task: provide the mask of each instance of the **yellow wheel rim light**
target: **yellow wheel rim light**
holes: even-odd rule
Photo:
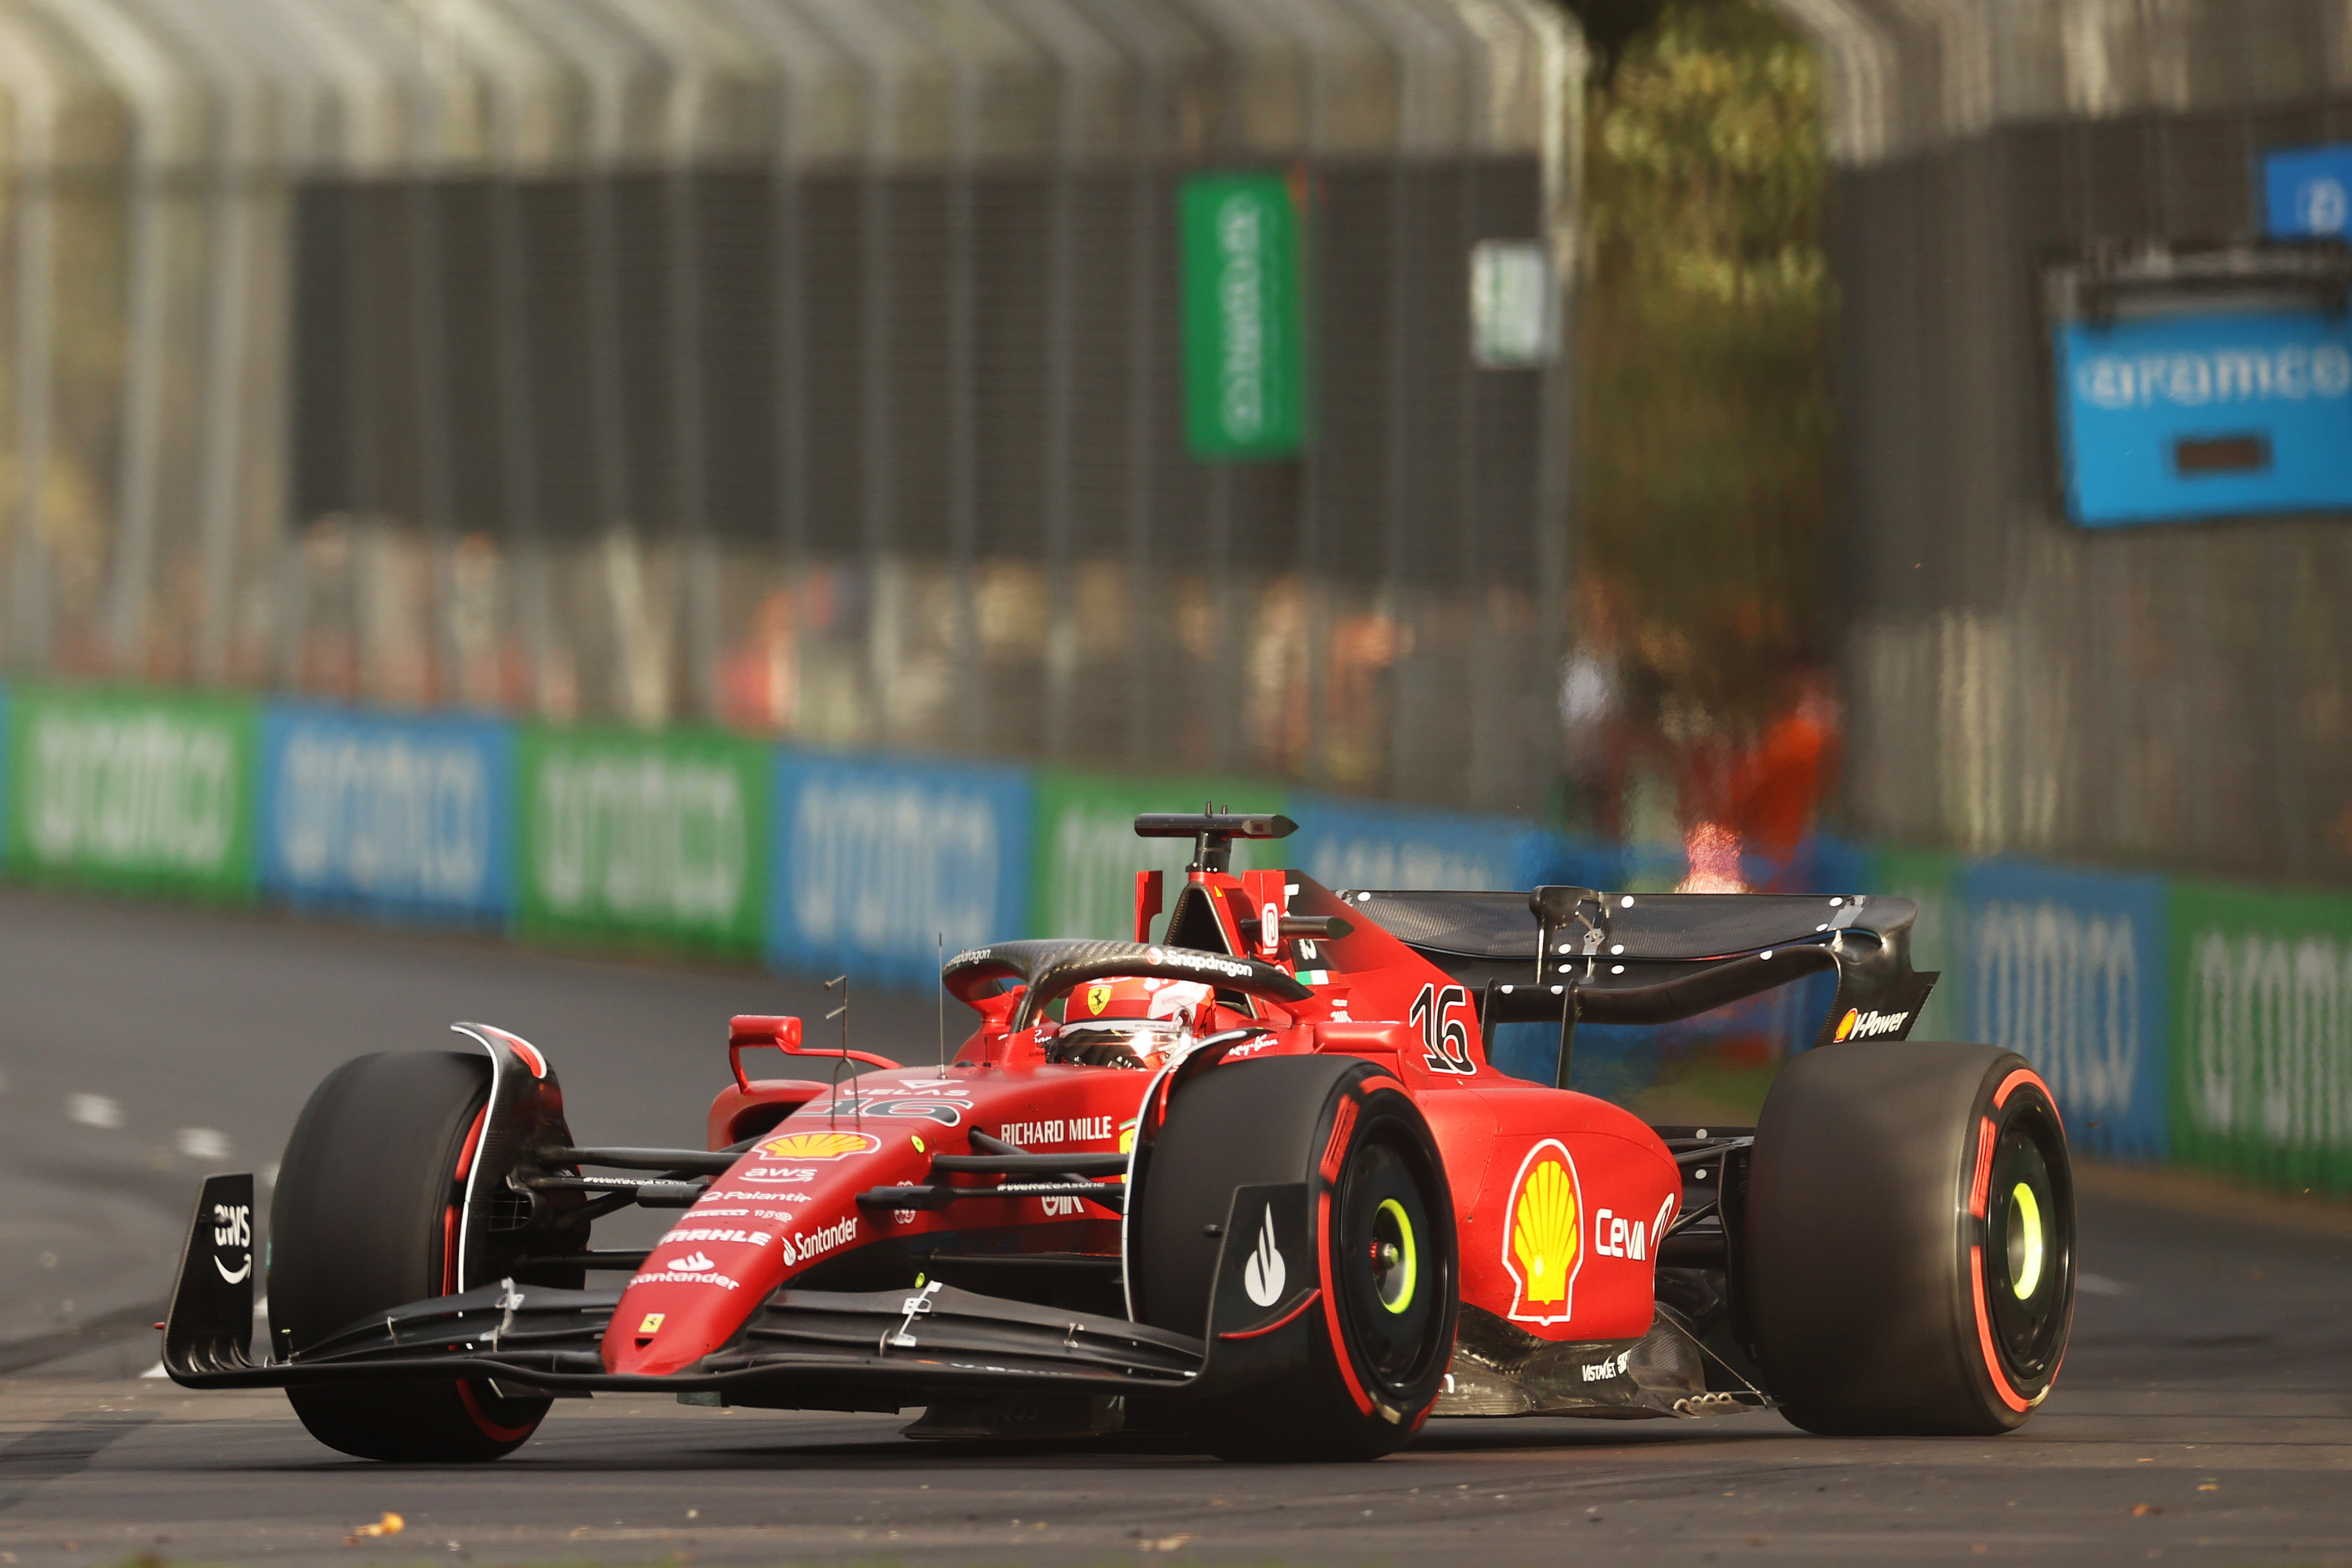
[[[2043,1266],[2045,1250],[2042,1222],[2037,1200],[2029,1185],[2021,1182],[2013,1189],[2012,1196],[2017,1224],[2023,1237],[2023,1263],[2011,1285],[2014,1293],[2021,1301],[2032,1296],[2038,1285]]]
[[[1413,1301],[1417,1279],[1417,1253],[1413,1227],[1401,1204],[1391,1197],[1380,1205],[1377,1214],[1392,1215],[1400,1238],[1402,1285],[1392,1299],[1385,1285],[1380,1292],[1384,1309],[1399,1315],[1408,1310]]]

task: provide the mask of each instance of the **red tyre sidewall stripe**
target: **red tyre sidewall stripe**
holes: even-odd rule
[[[1974,1307],[1980,1351],[1996,1393],[2009,1408],[2021,1415],[2032,1407],[2032,1402],[2018,1394],[2001,1366],[1990,1327],[1984,1276],[1981,1243],[1971,1245],[1970,1254]]]
[[[504,1426],[493,1420],[484,1408],[472,1382],[461,1381],[456,1384],[462,1404],[481,1433],[494,1441],[505,1443],[516,1443],[527,1438],[536,1427],[536,1419],[519,1426]]]
[[[1356,1373],[1337,1306],[1336,1280],[1332,1278],[1330,1232],[1332,1193],[1328,1189],[1319,1194],[1318,1222],[1318,1254],[1323,1305],[1332,1356],[1350,1396],[1361,1414],[1372,1415],[1375,1405]]]
[[[1983,1243],[1979,1240],[1970,1246],[1972,1302],[1980,1352],[1997,1395],[2012,1411],[2022,1415],[2035,1403],[2021,1394],[2004,1371],[1992,1334],[1983,1259]],[[1977,1166],[1972,1183],[1971,1215],[1979,1219],[1986,1218],[1991,1163],[1998,1131],[1991,1118],[1980,1118]],[[2054,1118],[2058,1115],[2054,1100],[2042,1079],[2032,1069],[2020,1068],[2006,1076],[1991,1098],[1996,1108],[2003,1108],[2009,1096],[2021,1085],[2030,1085],[2038,1091]],[[2053,1366],[2050,1381],[2054,1384],[2057,1369]]]
[[[1277,1321],[1252,1330],[1220,1333],[1218,1339],[1227,1341],[1239,1341],[1257,1338],[1273,1332],[1293,1322],[1317,1304],[1324,1293],[1319,1288]]]
[[[1989,1186],[1992,1156],[1997,1140],[1997,1128],[1991,1118],[1979,1118],[1976,1162],[1970,1194],[1969,1215],[1981,1221],[1987,1217],[1989,1209]]]
[[[1992,1100],[1997,1109],[2003,1107],[2009,1095],[2021,1084],[2030,1084],[2041,1093],[2053,1118],[2058,1121],[2062,1133],[2063,1130],[2063,1118],[2046,1084],[2034,1070],[2021,1068],[2009,1073],[1996,1091]]]

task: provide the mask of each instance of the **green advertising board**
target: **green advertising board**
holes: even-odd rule
[[[1249,173],[1194,175],[1183,180],[1179,194],[1187,441],[1194,458],[1211,462],[1285,458],[1299,452],[1306,430],[1306,362],[1298,209],[1288,181],[1278,174]]]
[[[259,723],[257,704],[240,696],[26,685],[11,689],[8,711],[5,859],[11,873],[32,879],[58,879],[232,899],[249,898],[257,881],[255,827]]]
[[[2172,997],[2171,1147],[2175,1159],[2277,1184],[2338,1192],[2352,1191],[2352,898],[2182,881],[2170,888]]]
[[[1238,780],[1164,779],[1143,780],[1049,771],[1037,774],[1031,931],[1036,936],[1124,939],[1131,935],[1135,872],[1157,868],[1168,874],[1171,903],[1193,847],[1191,839],[1141,839],[1133,833],[1133,818],[1144,812],[1199,812],[1209,799],[1237,812],[1277,812],[1287,803],[1285,786]],[[1282,841],[1243,842],[1234,845],[1234,869],[1274,868],[1286,863]]]
[[[751,952],[761,945],[772,750],[757,741],[710,731],[643,732],[615,729],[529,726],[521,731],[518,751],[520,920],[525,929],[538,934],[647,938],[715,951]]]

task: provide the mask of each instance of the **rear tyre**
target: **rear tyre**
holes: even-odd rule
[[[2021,1426],[2049,1390],[2065,1350],[2075,1291],[2074,1207],[2067,1142],[2047,1087],[2021,1056],[1986,1045],[1917,1042],[1830,1045],[1799,1056],[1776,1080],[1756,1131],[1741,1243],[1747,1317],[1758,1362],[1787,1416],[1821,1435],[1993,1435]]]
[[[1437,1148],[1417,1107],[1393,1078],[1362,1059],[1308,1057],[1233,1064],[1213,1068],[1179,1093],[1152,1150],[1136,1222],[1142,1321],[1196,1336],[1207,1327],[1212,1279],[1237,1186],[1307,1182],[1318,1223],[1315,1262],[1324,1296],[1307,1309],[1312,1351],[1297,1373],[1207,1402],[1187,1412],[1187,1425],[1205,1448],[1223,1458],[1263,1462],[1364,1460],[1393,1452],[1418,1428],[1439,1394],[1454,1342],[1457,1301],[1456,1245],[1450,1194]]]
[[[268,1297],[275,1349],[299,1352],[370,1314],[455,1290],[465,1173],[478,1143],[490,1086],[490,1064],[479,1056],[435,1052],[371,1055],[345,1063],[320,1084],[298,1121],[281,1163],[272,1203]],[[499,1398],[482,1379],[289,1388],[289,1398],[306,1428],[323,1444],[355,1457],[395,1462],[476,1462],[499,1458],[530,1438],[550,1406],[550,1400]]]

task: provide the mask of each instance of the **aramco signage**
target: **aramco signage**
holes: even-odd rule
[[[2344,317],[2318,311],[2202,312],[2061,326],[2057,343],[2070,513],[2079,524],[2098,527],[2187,519],[2352,509],[2352,338]]]
[[[1187,447],[1202,462],[1276,458],[1297,455],[1305,433],[1305,338],[1301,298],[1298,208],[1286,178],[1272,174],[1223,174],[1189,177],[1179,190]]]

